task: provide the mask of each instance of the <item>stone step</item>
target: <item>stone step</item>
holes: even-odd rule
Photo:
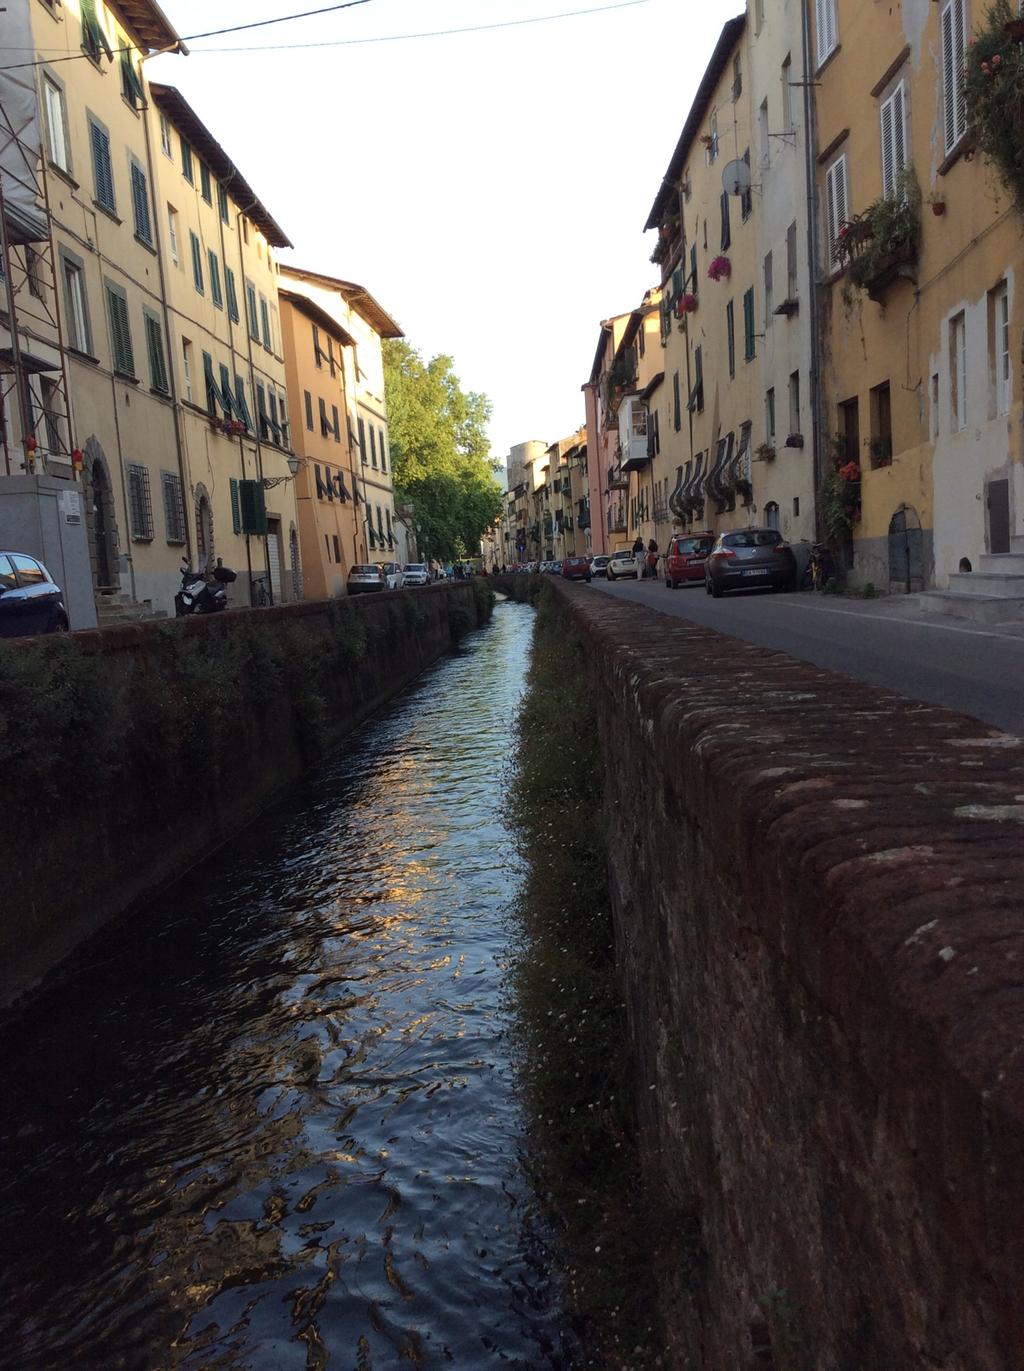
[[[1010,550],[1011,554],[1024,554],[1024,535],[1012,535],[1010,538]]]
[[[1024,622],[1024,596],[1016,598],[978,594],[964,594],[954,591],[933,590],[916,595],[916,602],[919,609],[926,613],[939,614],[980,623],[996,624],[1010,622]]]
[[[999,596],[1009,598],[1024,597],[1024,574],[1004,572],[953,573],[949,577],[949,590],[971,595]]]
[[[1024,549],[1023,551],[998,554],[982,554],[979,558],[979,564],[978,571],[983,574],[992,573],[1004,573],[1020,575],[1024,575]]]

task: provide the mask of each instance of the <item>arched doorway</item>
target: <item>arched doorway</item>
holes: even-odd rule
[[[924,567],[923,536],[919,515],[912,506],[904,504],[897,509],[890,520],[888,537],[889,589],[892,594],[917,592],[924,589]]]
[[[764,508],[765,527],[773,530],[778,531],[780,526],[779,511],[779,506],[777,502],[773,501],[769,501]]]
[[[118,590],[117,559],[117,535],[113,489],[102,448],[94,438],[90,438],[85,445],[85,461],[83,469],[86,499],[86,518],[94,583],[97,591],[111,592]]]
[[[197,563],[196,570],[201,573],[207,570],[213,561],[214,547],[212,509],[209,495],[204,485],[198,484],[195,488],[195,504]]]

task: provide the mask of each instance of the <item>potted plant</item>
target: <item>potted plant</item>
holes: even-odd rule
[[[774,461],[776,456],[776,448],[771,444],[767,442],[762,442],[755,451],[755,460],[766,462]]]
[[[802,449],[804,445],[804,439],[802,433],[790,433],[785,440],[785,446],[788,448]]]
[[[983,25],[968,48],[965,63],[964,86],[972,132],[980,149],[993,166],[1013,197],[1020,212],[1024,213],[1024,114],[1020,94],[1024,80],[1024,20],[1017,12],[1018,6],[1007,0],[992,0],[988,7]]]
[[[722,255],[718,255],[710,263],[708,269],[708,275],[710,279],[717,282],[723,279],[728,279],[731,274],[731,263],[729,257]]]
[[[837,246],[840,258],[849,268],[850,278],[854,285],[866,291],[870,298],[878,300],[894,279],[907,274],[917,260],[920,234],[920,191],[912,170],[906,168],[891,193],[882,197],[862,213],[844,224],[837,237]]]
[[[928,197],[928,202],[934,216],[939,217],[943,216],[946,211],[946,202],[944,197],[938,194],[934,194]]]
[[[695,313],[698,306],[698,298],[694,293],[688,292],[684,292],[677,298],[676,305],[676,311],[678,315],[683,315]]]

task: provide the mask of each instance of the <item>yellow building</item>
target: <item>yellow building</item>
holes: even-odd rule
[[[38,430],[43,463],[57,474],[70,474],[70,446],[83,452],[83,494],[95,594],[103,610],[117,602],[164,611],[172,610],[180,555],[188,546],[182,500],[186,477],[178,436],[168,355],[160,244],[154,198],[154,173],[142,62],[151,52],[180,48],[178,37],[157,4],[70,0],[62,4],[33,3],[30,7],[32,41],[39,59],[35,68],[51,240],[25,249],[26,291],[51,318],[61,315],[70,417],[62,403],[55,332],[40,327],[39,315],[31,325],[42,364],[29,383],[34,416],[20,415],[20,428]]]
[[[354,339],[322,308],[299,291],[280,290],[282,327],[291,413],[295,416],[292,439],[297,453],[305,459],[296,480],[296,489],[305,597],[311,599],[329,598],[345,593],[348,570],[366,556],[357,496],[358,485],[349,435],[348,410],[344,382],[344,350],[354,346]]]
[[[988,6],[976,0],[866,8],[857,0],[819,0],[815,43],[820,181],[824,424],[835,454],[826,474],[855,462],[860,469],[859,510],[854,489],[839,487],[850,509],[854,579],[894,591],[935,587],[978,592],[1006,589],[999,555],[1008,554],[1024,501],[1021,473],[1021,397],[1013,339],[1024,327],[1015,279],[1021,258],[1021,219],[982,158],[975,156],[962,75],[971,34],[984,22]]]
[[[627,312],[602,321],[589,378],[582,386],[585,404],[585,425],[588,436],[588,476],[592,550],[595,554],[610,553],[627,546],[627,504],[628,480],[621,472],[618,462],[618,410],[615,402],[615,383],[612,377],[613,363],[631,316]]]
[[[231,603],[275,603],[301,597],[301,567],[294,483],[291,470],[291,423],[285,376],[273,249],[291,244],[228,155],[176,89],[152,83],[150,116],[156,174],[156,210],[163,250],[165,288],[171,343],[171,367],[187,481],[186,512],[194,534],[193,563],[204,568],[219,559],[236,571],[239,580],[230,588]]]
[[[348,441],[357,461],[361,523],[358,561],[379,560],[398,552],[400,543],[397,527],[387,425],[382,339],[404,337],[399,326],[367,289],[350,281],[287,265],[281,268],[281,285],[301,294],[324,310],[354,342],[343,351],[342,380],[347,408]],[[319,370],[330,370],[330,359],[324,354],[319,361]]]

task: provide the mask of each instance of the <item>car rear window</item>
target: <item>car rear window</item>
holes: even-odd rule
[[[14,589],[17,585],[17,581],[10,560],[4,555],[0,554],[0,588],[7,589]]]
[[[380,574],[380,569],[375,565],[352,565],[351,574],[356,575],[372,575],[376,576]]]
[[[676,545],[677,555],[688,555],[698,552],[709,552],[714,543],[712,538],[685,538],[677,540]]]
[[[427,569],[425,564],[409,564],[404,568],[408,572],[421,572]]]
[[[747,530],[741,532],[731,533],[724,536],[722,541],[724,546],[728,547],[751,548],[776,545],[782,541],[781,534],[774,530]]]

